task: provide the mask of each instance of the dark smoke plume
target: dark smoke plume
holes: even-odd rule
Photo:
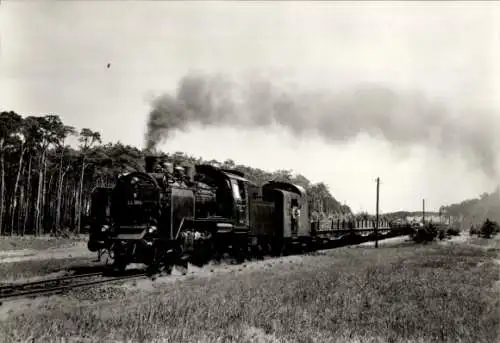
[[[340,142],[350,139],[363,132],[376,136],[382,136],[398,148],[414,145],[432,146],[444,153],[457,152],[463,154],[473,166],[478,166],[490,177],[496,176],[496,150],[499,131],[490,113],[472,112],[452,113],[442,105],[416,93],[402,93],[380,86],[366,85],[336,93],[327,91],[308,92],[274,83],[267,79],[255,77],[239,83],[229,78],[218,75],[190,74],[181,79],[175,95],[165,94],[154,99],[148,121],[146,140],[147,149],[154,149],[158,143],[168,138],[171,132],[188,128],[190,124],[200,124],[209,126],[262,127],[279,124],[298,136],[315,132],[327,141]]]

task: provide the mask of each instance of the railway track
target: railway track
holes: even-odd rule
[[[44,296],[62,293],[69,290],[90,286],[128,280],[143,278],[147,273],[143,273],[110,277],[103,276],[102,272],[98,273],[91,273],[44,280],[19,284],[4,285],[0,287],[0,301],[26,297],[35,297]]]
[[[144,272],[135,273],[130,275],[112,276],[104,276],[102,271],[96,272],[69,276],[24,283],[15,284],[8,284],[0,285],[0,306],[2,300],[8,300],[26,297],[35,297],[44,296],[62,293],[69,290],[91,286],[143,278],[148,275]],[[341,240],[331,240],[330,243],[341,242]],[[384,235],[379,240],[391,238]],[[359,242],[355,244],[374,240],[369,238],[368,240]],[[340,244],[335,246],[338,247],[351,244]],[[405,235],[408,233],[402,233],[395,236]],[[329,248],[319,250],[327,250],[334,247]]]

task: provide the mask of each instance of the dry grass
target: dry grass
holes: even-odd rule
[[[0,236],[0,252],[5,251],[10,251],[27,249],[34,250],[44,250],[50,248],[56,248],[70,246],[76,243],[89,239],[82,235],[77,237],[69,238],[59,238],[47,236],[41,236],[37,237],[29,235],[27,236],[14,236],[10,237],[6,236]]]
[[[475,246],[482,247],[487,247],[492,245],[493,244],[493,240],[498,240],[498,237],[492,239],[488,239],[477,237],[469,237],[468,239],[468,243]]]
[[[338,249],[326,254],[304,257],[300,263],[276,263],[259,270],[244,268],[237,272],[211,277],[187,277],[180,281],[165,285],[159,290],[139,292],[135,290],[107,300],[93,301],[85,296],[52,298],[39,308],[13,316],[0,323],[0,337],[8,341],[54,341],[57,337],[76,342],[100,342],[119,341],[148,342],[152,341],[179,342],[496,342],[499,321],[498,312],[500,305],[494,285],[499,276],[497,267],[493,262],[498,252],[459,245],[447,245],[430,244],[422,246],[379,248]]]
[[[95,262],[96,258],[66,258],[64,259],[39,260],[5,263],[0,263],[0,284],[21,281],[31,281],[39,279],[42,277],[51,277],[56,276],[53,274],[68,274],[72,269],[85,266],[87,268],[103,264]]]

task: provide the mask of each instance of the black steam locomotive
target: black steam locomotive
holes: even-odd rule
[[[113,188],[96,188],[92,195],[91,215],[92,221],[88,244],[90,251],[107,251],[113,258],[115,269],[123,270],[128,263],[143,263],[152,268],[160,267],[169,273],[175,264],[187,265],[187,261],[201,264],[211,259],[220,259],[226,252],[241,262],[249,255],[279,255],[290,247],[310,247],[313,234],[308,217],[308,205],[306,193],[302,187],[289,183],[271,181],[259,188],[238,171],[221,169],[210,165],[197,165],[193,168],[174,166],[154,156],[146,156],[146,173],[134,172],[120,176]]]

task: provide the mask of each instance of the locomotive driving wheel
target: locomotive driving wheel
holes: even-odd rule
[[[231,254],[232,253],[235,264],[240,264],[244,262],[247,258],[248,254],[247,247],[240,244],[235,244],[232,248]]]
[[[126,254],[126,253],[121,245],[113,245],[108,251],[110,258],[112,262],[110,265],[112,270],[117,273],[121,273],[126,270],[125,269],[127,265]]]
[[[127,265],[123,258],[119,257],[119,258],[114,260],[112,266],[114,272],[121,273],[125,271]]]
[[[102,249],[100,253],[100,258],[103,258],[104,256],[104,262],[107,267],[112,265],[114,263],[115,257],[114,251],[111,249]]]

